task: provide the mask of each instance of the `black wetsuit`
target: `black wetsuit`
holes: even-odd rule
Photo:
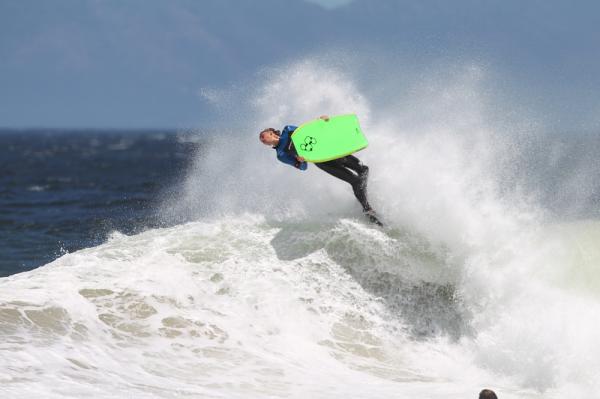
[[[367,212],[372,209],[367,200],[366,186],[369,168],[365,165],[363,165],[359,159],[351,154],[342,158],[337,159],[325,162],[315,163],[316,166],[329,174],[347,182],[351,185],[355,196],[363,207],[363,211]]]

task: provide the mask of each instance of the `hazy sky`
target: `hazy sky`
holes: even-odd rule
[[[512,0],[309,0],[0,0],[0,127],[170,127],[199,126],[215,122],[209,106],[199,92],[204,89],[224,88],[251,80],[259,69],[310,56],[331,55],[332,51],[345,52],[365,62],[374,61],[378,69],[385,65],[389,72],[423,68],[445,62],[484,65],[500,76],[498,86],[514,88],[516,98],[526,98],[529,104],[568,127],[583,119],[592,128],[600,110],[600,4],[594,1]]]
[[[306,1],[312,2],[318,4],[327,8],[333,8],[347,4],[352,2],[354,0],[308,0]]]

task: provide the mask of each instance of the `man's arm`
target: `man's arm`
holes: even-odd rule
[[[278,151],[277,152],[277,158],[282,162],[298,168],[296,169],[305,170],[307,169],[307,162],[305,162],[303,158],[296,156],[294,156],[282,150]]]

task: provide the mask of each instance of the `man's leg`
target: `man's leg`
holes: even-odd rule
[[[369,172],[369,168],[365,165],[356,157],[352,155],[350,155],[340,159],[345,167],[356,172],[361,182],[357,185],[353,185],[353,188],[355,195],[359,200],[363,207],[364,212],[370,220],[372,222],[382,227],[383,225],[372,208],[368,205],[366,190]]]
[[[368,180],[369,170],[368,166],[364,165],[358,158],[352,155],[349,155],[340,159],[344,166],[349,169],[355,171],[360,179],[364,190],[366,190],[367,182]]]
[[[316,166],[329,174],[347,182],[351,185],[355,196],[362,206],[364,212],[371,210],[371,208],[367,200],[365,187],[361,178],[353,173],[345,167],[343,159],[329,161],[327,162],[315,163]]]
[[[361,162],[358,158],[352,155],[347,156],[340,159],[344,166],[354,171],[358,174],[360,175],[365,173],[366,171],[368,174],[368,167]]]
[[[315,163],[315,166],[323,170],[327,173],[331,175],[347,182],[351,185],[356,184],[359,180],[358,176],[353,173],[348,169],[344,167],[344,163],[341,159],[338,159],[325,162]]]

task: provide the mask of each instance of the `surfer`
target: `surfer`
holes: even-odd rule
[[[355,196],[361,205],[364,213],[372,222],[382,226],[370,204],[368,203],[366,190],[369,168],[365,165],[356,157],[352,155],[348,155],[340,158],[324,162],[315,163],[316,166],[327,173],[344,181],[350,184],[353,190]],[[307,163],[303,158],[298,155],[293,143],[291,139],[291,135],[297,127],[292,125],[286,125],[281,132],[273,128],[267,128],[260,132],[259,138],[262,143],[271,146],[276,150],[278,159],[282,162],[301,170],[307,170]],[[319,118],[328,121],[329,117],[324,115]]]

